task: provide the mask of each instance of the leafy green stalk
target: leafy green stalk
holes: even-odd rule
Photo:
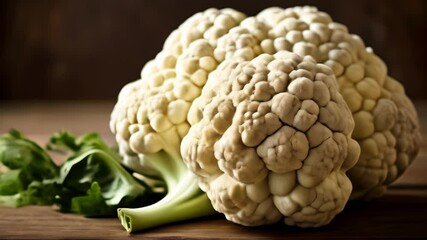
[[[129,232],[139,231],[165,224],[212,215],[215,211],[205,193],[202,192],[198,186],[198,179],[185,165],[181,157],[177,154],[172,155],[162,151],[154,154],[148,154],[144,156],[144,161],[152,167],[158,170],[161,178],[165,181],[168,191],[165,197],[161,200],[151,205],[145,207],[133,209],[129,208],[118,208],[118,215],[124,228]]]

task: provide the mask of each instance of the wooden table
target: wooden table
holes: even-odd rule
[[[61,214],[50,207],[32,206],[15,209],[0,207],[0,239],[98,239],[149,238],[220,238],[251,239],[312,238],[316,239],[327,238],[394,238],[398,239],[407,238],[427,238],[427,145],[425,141],[417,158],[403,176],[391,186],[385,196],[377,200],[367,203],[350,203],[343,212],[336,217],[330,225],[316,229],[301,229],[277,225],[252,228],[243,227],[226,221],[220,215],[208,218],[165,226],[154,229],[141,233],[129,235],[125,232],[116,218],[96,219],[91,219],[69,214]],[[0,103],[0,134],[7,132],[11,127],[21,130],[24,134],[42,144],[46,142],[49,134],[62,129],[68,130],[76,134],[80,134],[94,131],[98,132],[111,144],[114,140],[108,128],[109,115],[115,102],[42,102],[34,103],[16,102],[14,103]],[[427,102],[417,102],[416,105],[422,125],[424,140],[427,135]]]

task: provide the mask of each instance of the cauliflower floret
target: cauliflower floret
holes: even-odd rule
[[[282,50],[292,51],[302,56],[311,55],[318,63],[323,63],[331,67],[337,80],[340,91],[353,114],[355,128],[352,135],[359,143],[361,147],[361,156],[355,167],[348,172],[354,187],[352,198],[361,198],[367,200],[380,196],[385,192],[387,185],[394,181],[404,172],[416,155],[420,146],[421,138],[417,114],[410,100],[406,97],[403,87],[396,81],[387,75],[387,68],[383,61],[373,53],[371,48],[366,48],[360,37],[349,33],[344,25],[334,22],[328,14],[319,11],[314,7],[297,7],[285,9],[274,7],[261,12],[255,17],[270,28],[268,37],[261,42],[264,52],[273,53]]]
[[[205,84],[210,73],[217,68],[218,62],[214,57],[214,47],[218,39],[245,19],[245,15],[231,9],[209,9],[204,12],[196,14],[186,21],[168,37],[161,52],[157,55],[155,59],[147,63],[142,70],[140,80],[130,83],[124,87],[119,95],[117,103],[111,115],[110,128],[115,135],[124,164],[133,169],[149,175],[159,175],[158,171],[152,168],[146,160],[146,154],[153,154],[164,150],[170,154],[179,157],[179,147],[182,139],[188,131],[187,113],[193,100],[200,95],[202,88]]]
[[[352,187],[350,181],[344,173],[358,161],[360,147],[350,136],[355,125],[350,111],[340,94],[332,70],[325,65],[317,64],[310,56],[302,57],[286,51],[280,51],[274,55],[262,54],[250,61],[244,61],[233,59],[219,67],[210,77],[207,84],[214,80],[218,88],[204,90],[201,96],[193,102],[190,112],[201,117],[192,122],[192,126],[181,143],[181,153],[185,162],[201,179],[200,187],[206,192],[216,210],[225,214],[226,218],[234,222],[250,226],[275,223],[284,217],[286,224],[307,227],[320,226],[329,223],[335,215],[343,209],[350,195]],[[327,96],[327,101],[319,96]]]

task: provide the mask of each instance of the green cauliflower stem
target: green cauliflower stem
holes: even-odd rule
[[[166,196],[155,204],[140,208],[118,208],[118,215],[123,226],[128,232],[132,232],[146,229],[169,223],[181,221],[210,215],[215,213],[208,198],[199,188],[197,178],[192,172],[187,169],[179,155],[170,155],[163,151],[153,154],[145,154],[144,157],[147,164],[145,167],[150,167],[159,171],[160,176],[165,182],[168,192]]]

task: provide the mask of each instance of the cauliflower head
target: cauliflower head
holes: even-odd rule
[[[371,48],[365,46],[361,38],[349,32],[345,25],[334,22],[328,14],[308,6],[283,9],[276,7],[266,9],[255,16],[249,16],[232,9],[209,9],[192,16],[169,35],[160,53],[143,67],[140,79],[125,86],[121,91],[111,116],[110,127],[116,138],[124,165],[146,175],[163,178],[167,177],[164,168],[169,168],[169,172],[185,172],[185,166],[176,161],[171,165],[157,163],[166,156],[176,160],[181,158],[182,139],[186,136],[191,126],[204,119],[203,114],[218,112],[225,116],[233,112],[231,105],[221,105],[221,110],[215,110],[212,105],[201,101],[220,95],[218,89],[232,72],[234,66],[251,61],[261,55],[273,55],[287,50],[301,56],[305,62],[305,56],[310,56],[314,61],[328,66],[334,75],[338,90],[351,112],[354,125],[352,136],[360,146],[360,156],[356,164],[347,173],[353,185],[351,198],[368,200],[383,195],[387,186],[402,174],[418,153],[421,138],[417,114],[402,85],[387,74],[387,67]],[[245,128],[253,126],[254,130],[241,131],[248,147],[257,146],[256,142],[276,133],[271,130],[276,125],[260,124],[259,120],[278,122],[269,118],[273,115],[265,113],[261,119],[255,118]],[[203,146],[204,159],[198,159],[199,167],[192,165],[192,169],[206,179],[219,169],[216,165],[210,164],[216,150]],[[324,107],[313,99],[317,107],[304,98],[299,109],[305,109],[297,117],[313,122],[320,109],[328,109],[330,118],[336,117],[337,107]],[[259,84],[255,89],[261,101],[274,95],[266,84]],[[319,131],[315,135],[330,134],[326,129],[315,124],[310,128],[292,127],[300,132]],[[300,153],[288,152],[289,147],[280,149],[283,160],[295,157],[302,158]],[[233,170],[229,174],[243,180],[250,177],[246,171]],[[169,179],[169,188],[177,186],[185,174],[176,174],[174,178]],[[259,175],[265,175],[270,162],[263,168],[255,161]],[[299,139],[300,134],[293,135],[292,129],[282,130],[284,135],[292,135],[292,139]],[[331,99],[335,92],[328,90],[318,90],[327,95],[323,99]],[[206,105],[208,110],[200,111],[198,107],[192,107],[196,98],[198,106]],[[283,168],[299,166],[297,161],[290,161]],[[218,178],[216,188],[229,180]],[[300,94],[311,95],[310,87]],[[281,106],[293,110],[296,106]],[[283,88],[278,80],[276,88]],[[244,163],[236,163],[237,170]],[[322,87],[313,83],[313,89]],[[204,98],[198,98],[202,93]],[[211,140],[203,139],[205,143]],[[187,161],[193,164],[197,161]]]
[[[142,69],[141,80],[129,84],[123,88],[111,117],[111,128],[117,140],[126,165],[147,172],[147,168],[141,168],[145,153],[156,152],[166,147],[178,154],[181,140],[188,131],[189,125],[186,116],[193,100],[199,96],[209,76],[223,61],[233,58],[243,61],[250,60],[263,53],[273,54],[283,50],[294,52],[302,56],[310,55],[318,62],[331,67],[338,83],[339,89],[351,111],[355,122],[353,137],[361,145],[361,153],[358,163],[348,172],[354,187],[352,198],[370,199],[381,196],[389,185],[403,173],[418,153],[421,140],[418,118],[414,107],[406,95],[403,86],[387,74],[387,68],[383,61],[373,53],[372,49],[365,46],[361,38],[349,32],[345,25],[334,22],[328,14],[308,6],[283,9],[276,7],[266,9],[254,17],[248,17],[242,13],[231,9],[210,9],[192,16],[168,37],[162,51]]]
[[[338,91],[338,87],[332,70],[325,65],[316,63],[311,56],[300,57],[296,54],[285,51],[280,51],[273,55],[263,53],[250,61],[225,60],[208,79],[208,84],[215,81],[215,87],[204,88],[201,96],[194,101],[190,109],[192,127],[182,141],[181,152],[184,160],[193,172],[200,176],[202,190],[206,192],[216,210],[225,214],[228,220],[244,225],[251,226],[275,223],[283,217],[286,224],[307,227],[316,227],[329,223],[335,215],[343,209],[351,193],[352,185],[345,172],[355,164],[359,156],[360,148],[356,141],[351,138],[354,123],[350,110]]]

